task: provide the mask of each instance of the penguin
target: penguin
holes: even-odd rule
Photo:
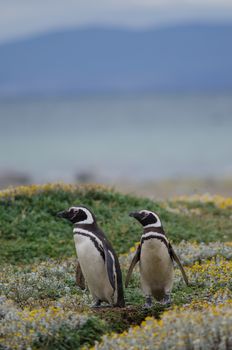
[[[71,207],[67,210],[57,213],[57,217],[68,219],[74,226],[73,232],[76,251],[82,273],[87,284],[94,301],[93,307],[99,307],[102,302],[106,302],[112,306],[124,307],[125,306],[121,271],[118,259],[110,243],[107,239],[102,231],[97,224],[95,215],[85,206],[78,206],[76,207]]]
[[[139,261],[141,286],[146,299],[145,307],[152,307],[152,297],[166,306],[171,303],[171,294],[174,276],[174,269],[173,262],[175,261],[180,268],[186,284],[188,285],[188,279],[180,261],[167,238],[162,225],[160,219],[156,213],[148,210],[141,210],[141,211],[129,213],[129,216],[133,217],[141,223],[144,230],[139,245],[133,258],[127,274],[125,286],[127,287],[134,267]]]

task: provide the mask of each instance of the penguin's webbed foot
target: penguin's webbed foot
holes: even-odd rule
[[[160,305],[161,304],[165,306],[170,306],[171,304],[171,295],[169,294],[165,294],[164,298],[160,301]]]
[[[152,297],[151,296],[147,296],[146,298],[146,302],[143,306],[143,308],[148,309],[146,308],[151,308],[152,306]]]
[[[91,307],[93,308],[97,308],[101,306],[101,300],[96,300],[92,305]]]

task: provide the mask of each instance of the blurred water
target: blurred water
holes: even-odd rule
[[[209,96],[177,95],[140,95],[138,96],[112,96],[69,98],[59,98],[28,100],[0,101],[0,171],[7,170],[19,170],[31,174],[36,181],[72,180],[74,175],[82,171],[93,172],[104,179],[114,179],[123,178],[141,180],[194,176],[217,176],[232,175],[232,95]]]

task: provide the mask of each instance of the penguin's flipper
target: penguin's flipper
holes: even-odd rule
[[[105,260],[105,264],[108,276],[110,283],[113,289],[114,291],[115,289],[115,262],[114,257],[112,253],[107,247],[108,246],[104,245],[104,250]]]
[[[133,258],[127,274],[125,284],[126,289],[128,286],[131,275],[135,266],[138,262],[140,259],[141,247],[140,243],[139,246],[138,246],[135,254]]]
[[[188,278],[184,270],[182,263],[180,261],[179,257],[178,257],[170,243],[169,244],[169,252],[172,259],[176,262],[180,269],[185,282],[188,287],[189,285],[189,283]]]
[[[79,261],[77,261],[76,268],[76,274],[75,272],[76,282],[77,286],[83,290],[85,289],[85,279],[83,274],[81,268]]]

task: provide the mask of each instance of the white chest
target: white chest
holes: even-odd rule
[[[94,270],[96,262],[97,263],[103,265],[104,265],[104,263],[102,255],[103,250],[102,248],[101,241],[96,237],[86,233],[82,232],[83,233],[75,234],[74,237],[75,247],[77,255],[83,270],[89,269],[88,270],[92,269]]]
[[[110,284],[105,263],[103,256],[103,250],[101,242],[96,236],[87,231],[82,230],[78,233],[74,234],[75,247],[82,271],[90,291],[94,298],[95,298],[112,303],[113,294],[113,290]]]
[[[166,246],[163,242],[155,238],[151,238],[151,239],[144,241],[142,245],[140,261],[140,271],[142,279],[147,283],[153,288],[157,287],[158,288],[164,285],[173,278],[173,264]]]

